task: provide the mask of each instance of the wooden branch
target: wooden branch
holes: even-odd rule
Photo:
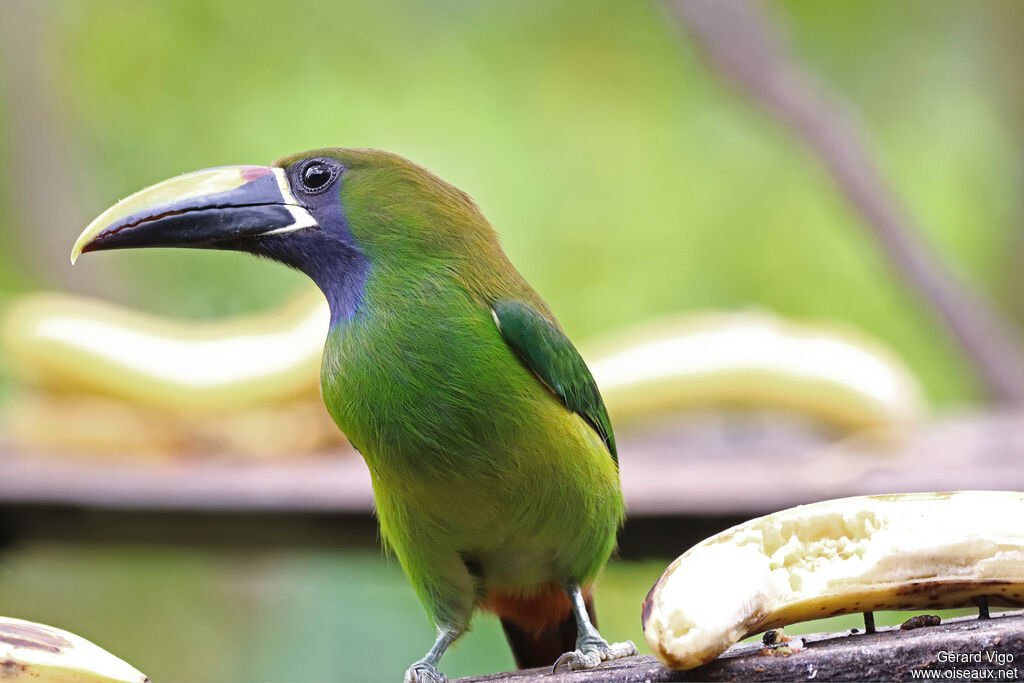
[[[814,680],[837,681],[913,680],[913,670],[952,671],[951,679],[976,679],[980,676],[963,676],[967,672],[989,671],[994,673],[992,680],[1001,679],[1017,680],[1024,676],[1024,613],[1017,612],[986,619],[967,617],[951,620],[939,626],[902,631],[897,627],[883,628],[872,634],[861,633],[817,634],[805,637],[806,648],[789,656],[765,656],[759,643],[748,643],[735,646],[710,664],[688,671],[672,671],[662,666],[651,656],[642,656],[605,664],[592,671],[553,675],[545,668],[459,679],[458,683],[487,683],[498,681],[557,683],[659,683],[681,681],[803,681]],[[953,653],[980,658],[978,662],[960,663],[948,661]],[[1001,664],[988,658],[999,656],[1011,660]]]
[[[817,432],[766,422],[702,420],[678,417],[672,423],[619,434],[621,475],[630,516],[739,516],[745,518],[809,502],[852,495],[958,489],[1024,490],[1024,411],[947,418],[927,424],[893,444],[864,437],[833,444]],[[0,505],[72,505],[104,509],[200,511],[204,512],[369,513],[373,499],[369,474],[361,457],[348,447],[320,455],[242,462],[192,454],[186,459],[163,462],[136,462],[127,454],[119,458],[55,457],[0,446]]]
[[[787,51],[776,29],[768,23],[756,4],[747,0],[665,0],[667,7],[696,40],[713,67],[751,100],[783,122],[825,164],[836,182],[908,284],[916,289],[945,323],[996,400],[1024,404],[1024,352],[1017,329],[984,299],[952,275],[920,235],[919,229],[887,185],[850,110],[819,81],[802,69]]]

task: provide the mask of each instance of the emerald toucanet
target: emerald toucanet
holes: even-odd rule
[[[555,663],[556,669],[592,668],[603,660],[636,654],[633,643],[608,644],[591,624],[589,588],[614,548],[623,512],[615,443],[606,409],[589,370],[544,303],[506,258],[494,231],[468,195],[404,158],[377,150],[331,148],[287,156],[270,167],[245,166],[208,169],[173,178],[128,197],[99,216],[76,241],[72,261],[82,252],[133,247],[188,247],[237,250],[271,258],[305,272],[320,288],[331,306],[331,324],[323,355],[321,383],[327,409],[370,467],[382,537],[398,557],[438,632],[433,648],[407,671],[405,681],[444,682],[436,666],[445,649],[465,631],[477,607],[500,616],[520,667]]]

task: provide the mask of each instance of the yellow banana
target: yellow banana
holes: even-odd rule
[[[764,407],[795,411],[847,430],[899,427],[918,420],[924,412],[922,393],[914,377],[888,349],[861,334],[843,327],[793,322],[762,312],[697,314],[649,323],[587,347],[586,356],[614,423],[641,416],[710,407]]]
[[[321,295],[312,291],[276,311],[217,322],[173,321],[85,298],[56,294],[28,295],[12,303],[0,322],[0,342],[13,370],[48,390],[106,395],[143,406],[202,414],[257,405],[276,405],[296,397],[318,398],[318,371],[329,316]],[[886,349],[854,332],[831,327],[790,322],[765,313],[691,315],[640,326],[588,346],[585,355],[616,423],[643,416],[711,406],[762,406],[796,410],[846,429],[898,426],[914,420],[923,412],[921,390],[907,369]]]
[[[298,456],[335,446],[345,441],[318,397],[218,411],[207,416],[158,408],[100,396],[63,393],[21,391],[5,405],[2,417],[2,432],[5,439],[24,448],[73,456],[101,454],[134,460],[171,458],[186,454],[207,454],[248,459],[276,458]]]
[[[125,662],[92,643],[72,633],[41,624],[16,619],[0,617],[0,679],[7,683],[148,683],[148,678]]]
[[[317,394],[320,361],[330,314],[320,293],[311,292],[268,314],[236,317],[222,322],[197,322],[175,321],[87,298],[56,294],[31,294],[13,302],[4,315],[0,327],[0,341],[12,371],[38,385],[53,390],[99,394],[173,411],[205,414]]]
[[[847,498],[796,507],[738,525],[697,544],[673,562],[652,588],[643,605],[644,638],[657,658],[672,668],[689,669],[710,661],[744,637],[785,625],[840,614],[879,610],[950,608],[969,605],[983,595],[993,604],[1024,607],[1024,492],[917,493]]]

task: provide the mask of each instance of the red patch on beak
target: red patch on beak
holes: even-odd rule
[[[260,166],[248,166],[243,168],[241,174],[244,181],[249,182],[267,175],[271,175],[273,172],[271,168]]]

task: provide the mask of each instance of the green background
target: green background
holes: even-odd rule
[[[512,260],[550,304],[575,340],[662,314],[709,309],[765,308],[802,319],[839,320],[862,329],[891,345],[922,382],[936,410],[950,410],[981,398],[971,370],[942,328],[901,283],[822,168],[791,135],[714,78],[692,45],[657,4],[627,0],[473,0],[342,2],[57,0],[11,1],[0,7],[0,160],[0,299],[44,287],[88,293],[166,314],[210,318],[272,306],[306,285],[300,276],[242,255],[178,251],[99,254],[67,266],[71,245],[84,224],[118,198],[177,173],[218,165],[269,162],[280,155],[320,146],[367,146],[393,150],[427,166],[473,195],[496,227]],[[220,551],[166,547],[156,539],[147,547],[29,542],[0,555],[0,613],[52,623],[92,638],[161,681],[392,680],[428,647],[432,634],[398,566],[372,547],[312,551]],[[1022,159],[1021,5],[1011,2],[964,3],[951,0],[804,2],[767,5],[801,60],[854,108],[891,186],[952,270],[1018,321],[1023,319]],[[639,639],[639,601],[668,560],[613,563],[599,583],[599,611],[608,637]],[[483,618],[442,667],[453,675],[503,670],[512,664],[495,621]]]

